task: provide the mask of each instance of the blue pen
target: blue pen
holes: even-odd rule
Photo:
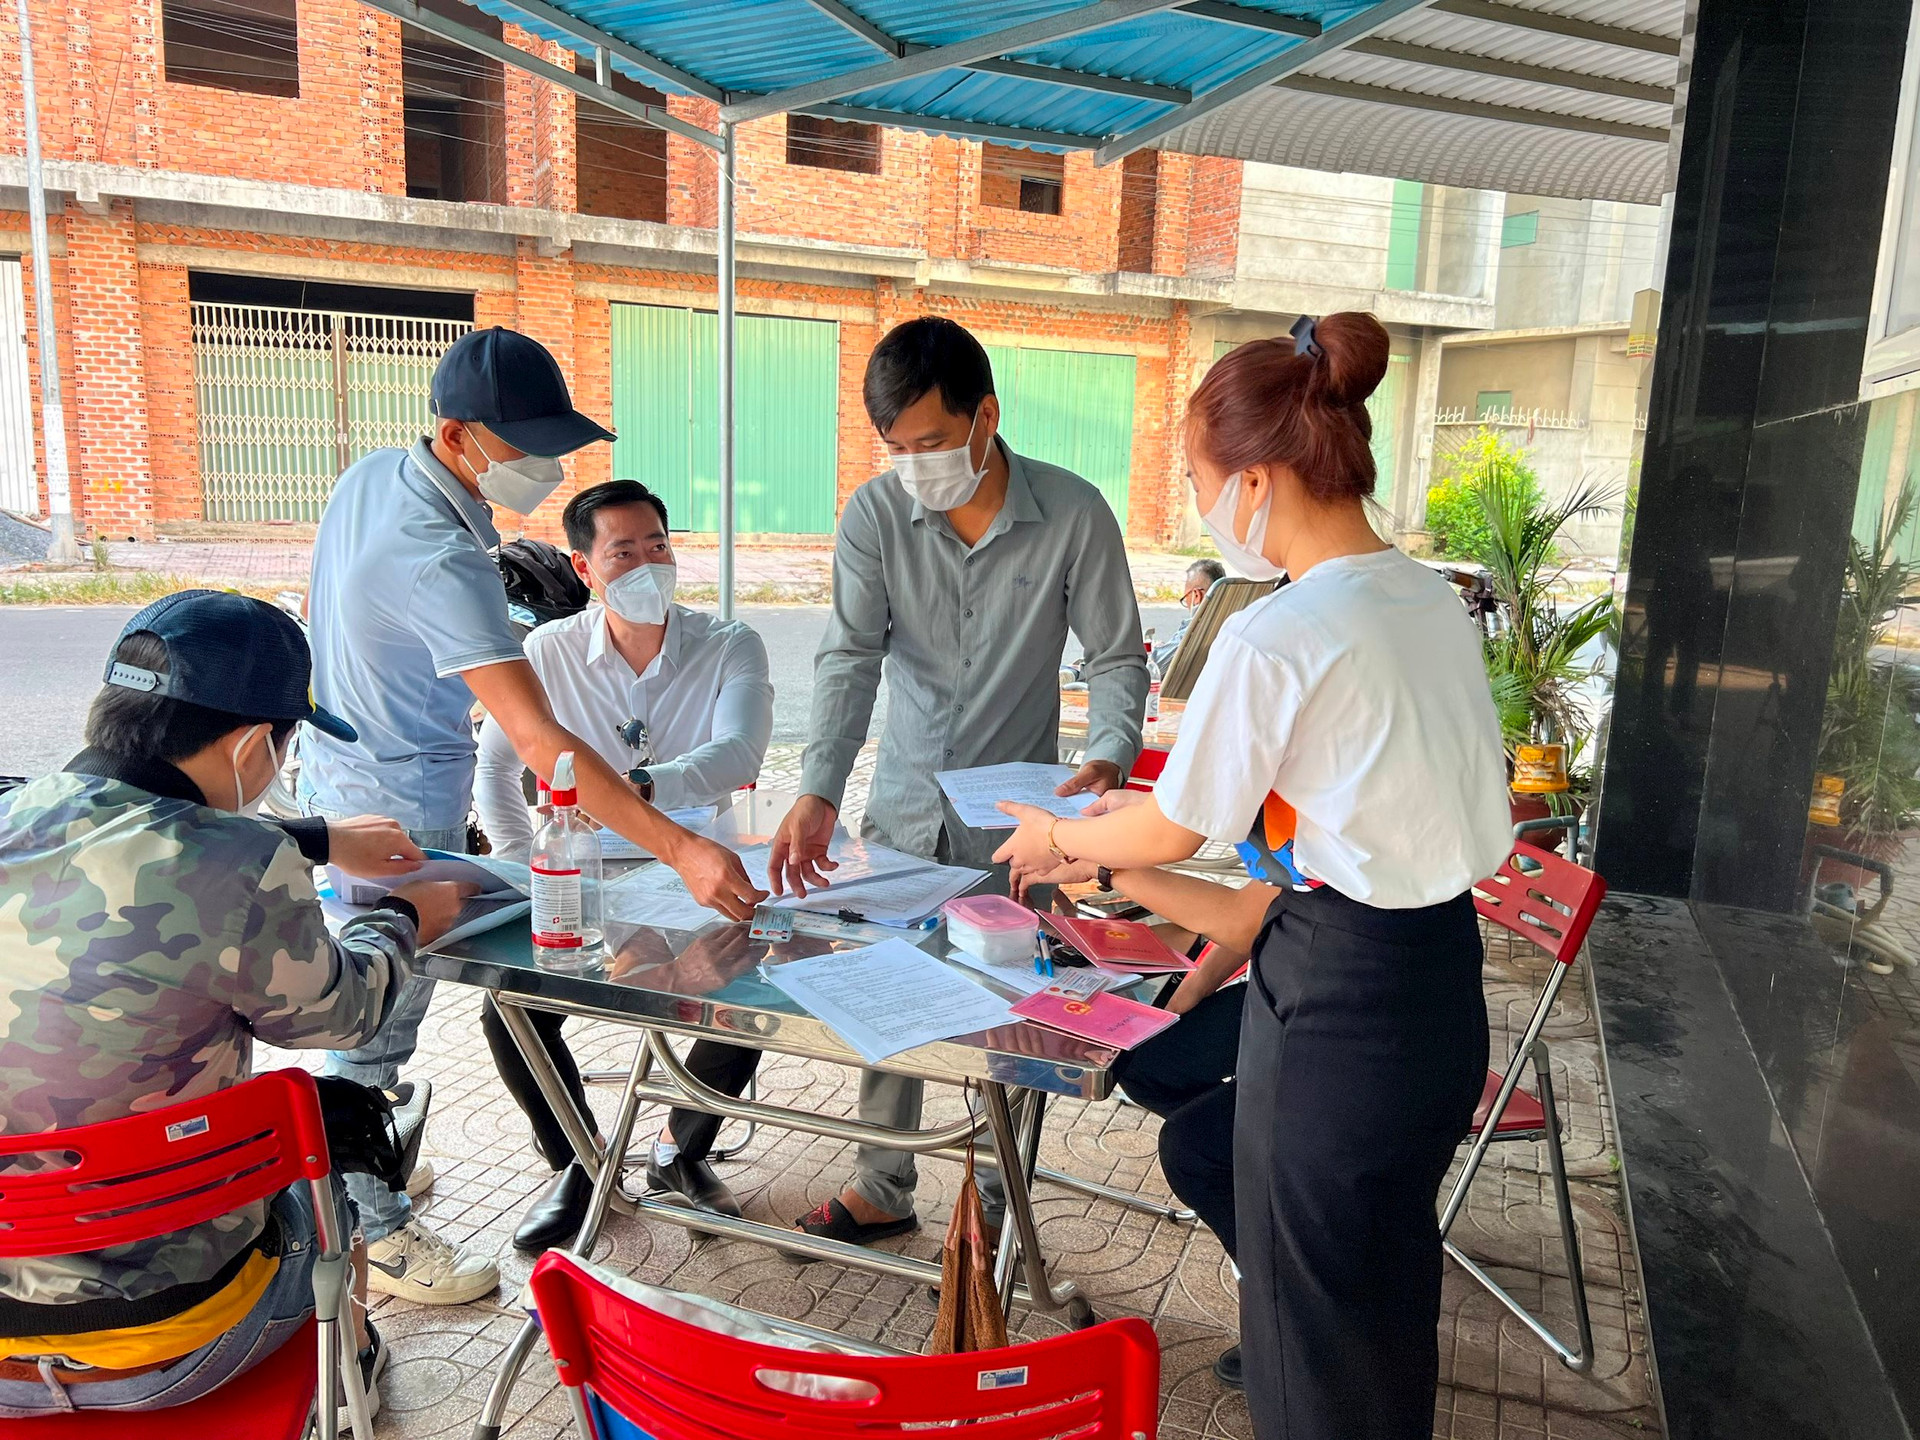
[[[1050,951],[1050,943],[1045,932],[1041,931],[1036,933],[1041,953],[1034,960],[1035,974],[1051,979],[1055,973]]]

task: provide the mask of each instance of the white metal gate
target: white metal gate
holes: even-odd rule
[[[16,257],[0,258],[0,508],[24,514],[37,514],[40,509],[35,469],[34,428],[21,260]]]
[[[218,521],[317,520],[338,472],[376,447],[408,445],[429,428],[428,396],[432,372],[446,349],[472,326],[467,322],[213,302],[193,302],[192,315],[199,444],[205,519]]]

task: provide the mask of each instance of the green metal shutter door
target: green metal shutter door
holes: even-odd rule
[[[1387,372],[1366,403],[1372,429],[1371,448],[1376,468],[1375,496],[1384,504],[1390,504],[1396,473],[1397,448],[1405,379],[1410,357],[1390,354]]]
[[[1127,522],[1136,365],[1134,356],[988,345],[1002,411],[1002,430],[1010,446],[1025,455],[1056,464],[1086,478],[1103,492],[1124,529]]]
[[[695,446],[689,340],[690,311],[663,307],[614,304],[611,316],[612,427],[616,432],[612,474],[644,483],[665,501],[671,524],[694,529],[691,502]]]
[[[736,528],[740,533],[831,534],[836,516],[839,336],[837,322],[740,315],[736,367]],[[674,527],[710,533],[718,529],[717,315],[667,307],[615,304],[612,309],[615,475],[645,482],[666,500]]]

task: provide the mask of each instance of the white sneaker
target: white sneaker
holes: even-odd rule
[[[468,1253],[428,1229],[416,1218],[400,1229],[368,1245],[369,1289],[427,1305],[451,1305],[468,1303],[492,1291],[499,1282],[498,1269],[492,1261]]]
[[[432,1187],[436,1178],[432,1162],[426,1159],[420,1159],[415,1165],[405,1182],[404,1192],[410,1198],[418,1198]]]

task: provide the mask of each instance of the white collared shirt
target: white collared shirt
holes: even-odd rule
[[[525,654],[543,683],[555,718],[623,775],[641,760],[618,733],[630,718],[645,722],[656,759],[648,768],[654,783],[653,803],[662,810],[726,802],[731,793],[756,779],[771,737],[773,693],[764,641],[750,626],[672,605],[660,654],[639,676],[608,640],[605,607],[596,602],[580,613],[537,627],[525,640]],[[480,733],[475,799],[482,823],[497,853],[525,853],[534,832],[520,782],[525,767],[499,723],[489,716]]]

